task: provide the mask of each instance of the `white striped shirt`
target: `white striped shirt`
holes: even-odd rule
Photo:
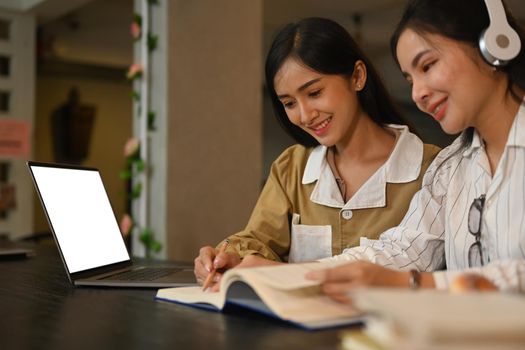
[[[440,153],[426,172],[421,190],[413,197],[408,211],[400,225],[383,233],[377,241],[361,237],[360,246],[347,249],[340,255],[323,260],[366,260],[388,267],[405,270],[414,268],[420,271],[437,271],[433,274],[437,289],[447,289],[451,281],[461,273],[472,272],[481,274],[497,285],[501,290],[525,292],[525,105],[522,104],[510,130],[507,142],[494,176],[492,176],[484,146],[479,134],[474,133],[472,144],[466,149],[455,154],[460,145],[459,139]],[[468,212],[473,201],[482,195],[486,196],[481,228],[481,242],[486,266],[475,268],[468,268],[468,250],[476,238],[468,232]]]

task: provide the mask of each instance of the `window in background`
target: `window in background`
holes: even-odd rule
[[[7,20],[3,19],[0,19],[0,40],[3,40],[8,41],[10,38],[10,26],[11,22]]]
[[[4,55],[0,55],[0,77],[8,77],[10,76],[11,60],[9,56]]]
[[[11,92],[7,91],[0,90],[0,113],[8,113],[10,109],[9,107],[10,103],[10,93]]]

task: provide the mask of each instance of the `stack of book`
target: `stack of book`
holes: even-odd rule
[[[342,348],[356,350],[364,349],[374,350],[387,349],[423,349],[427,350],[440,349],[525,349],[525,296],[498,292],[475,292],[460,294],[431,290],[423,290],[415,291],[395,289],[363,289],[351,294],[355,306],[369,315],[364,329],[360,332],[350,331],[342,333]]]

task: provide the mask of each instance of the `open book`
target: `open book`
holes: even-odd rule
[[[350,305],[341,304],[331,300],[322,293],[318,282],[305,279],[304,275],[311,270],[325,268],[332,266],[325,263],[307,263],[305,264],[290,264],[249,268],[241,268],[228,270],[222,277],[219,293],[204,292],[198,287],[167,288],[158,290],[156,297],[158,299],[212,309],[218,311],[222,310],[229,304],[245,307],[292,323],[307,329],[315,329],[331,327],[362,322],[362,314]]]

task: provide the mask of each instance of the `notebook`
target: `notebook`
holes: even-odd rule
[[[75,285],[121,287],[146,287],[150,288],[185,286],[196,284],[192,266],[142,266],[132,262],[113,211],[100,174],[97,169],[66,165],[31,162],[27,164],[63,262],[70,282]]]

